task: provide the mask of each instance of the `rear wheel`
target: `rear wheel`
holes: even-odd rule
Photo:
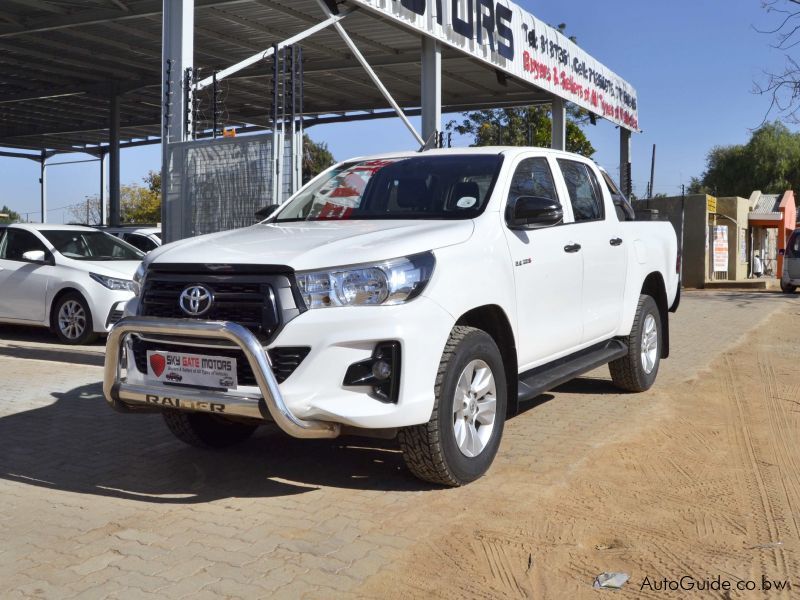
[[[634,392],[640,392],[648,390],[654,383],[659,369],[661,352],[661,321],[659,309],[654,299],[646,295],[640,295],[635,319],[630,335],[623,339],[628,345],[628,354],[608,364],[614,385],[624,390]]]
[[[786,283],[785,284],[782,280],[781,283],[781,289],[784,293],[791,294],[795,293],[797,286]]]
[[[501,354],[493,339],[482,330],[457,325],[452,331],[441,360],[434,390],[435,402],[432,415],[428,423],[401,429],[398,437],[407,466],[418,478],[434,483],[459,487],[478,478],[488,470],[497,452],[503,431],[507,400],[507,387]]]
[[[60,297],[53,307],[51,314],[51,321],[52,327],[61,342],[74,345],[90,343],[99,337],[93,331],[93,325],[91,312],[84,298],[76,292],[70,292]]]
[[[232,421],[210,414],[168,410],[163,410],[163,417],[167,426],[176,437],[187,444],[201,448],[223,448],[235,445],[244,441],[250,437],[257,428],[257,425],[250,425]]]

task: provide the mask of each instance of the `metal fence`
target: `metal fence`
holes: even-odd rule
[[[296,188],[298,166],[302,160],[302,137],[296,135],[274,135],[270,132],[265,134],[168,144],[167,152],[167,167],[164,179],[165,217],[165,237],[169,241],[251,225],[256,221],[254,214],[259,209],[271,204],[278,204],[289,197]],[[276,140],[284,151],[274,155],[273,145]],[[273,188],[273,177],[280,184]]]

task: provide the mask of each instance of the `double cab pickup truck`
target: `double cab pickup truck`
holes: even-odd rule
[[[135,276],[139,291],[108,336],[103,391],[111,406],[123,412],[160,411],[169,429],[185,443],[219,449],[245,440],[262,424],[272,422],[289,435],[301,438],[333,438],[343,434],[397,438],[410,471],[424,480],[450,486],[464,485],[485,474],[497,453],[506,419],[524,402],[583,373],[608,363],[613,384],[625,391],[642,392],[654,385],[661,359],[669,355],[669,312],[678,308],[680,280],[676,234],[668,222],[638,221],[605,172],[583,156],[538,148],[487,147],[387,154],[344,161],[323,172],[257,225],[171,243],[149,252]]]

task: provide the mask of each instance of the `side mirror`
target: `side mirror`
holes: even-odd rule
[[[255,212],[255,217],[259,220],[265,219],[271,215],[280,205],[278,204],[270,204],[260,209]]]
[[[779,249],[778,251],[778,255],[781,256],[785,256],[786,254],[786,250],[784,249]]]
[[[560,204],[555,200],[546,198],[529,196],[522,196],[508,202],[506,212],[506,221],[510,229],[524,230],[542,228],[557,225],[563,221],[563,210]]]
[[[32,251],[27,251],[22,254],[22,258],[27,261],[32,262],[39,263],[43,263],[43,264],[47,262],[45,252],[41,250],[30,250]]]

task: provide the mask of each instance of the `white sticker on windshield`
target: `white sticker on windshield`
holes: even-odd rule
[[[473,207],[477,202],[476,197],[466,196],[459,199],[455,205],[459,208],[464,208],[464,209]]]

